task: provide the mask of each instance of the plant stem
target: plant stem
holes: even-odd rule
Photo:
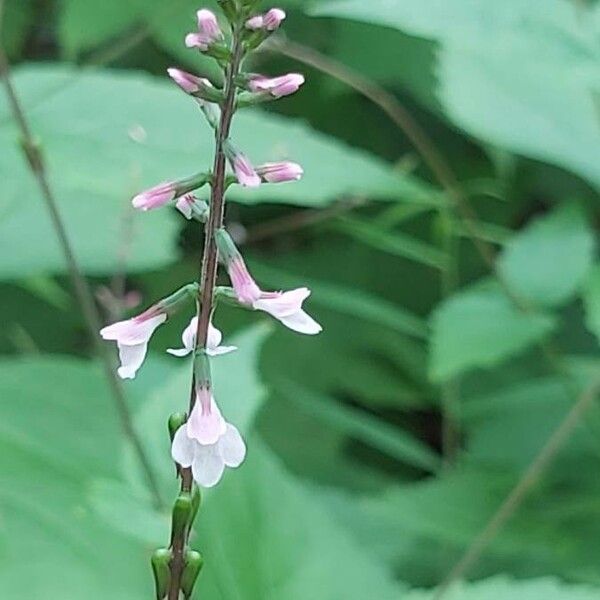
[[[100,337],[101,319],[88,283],[84,277],[75,256],[52,189],[49,183],[44,159],[35,140],[16,92],[11,82],[9,63],[3,48],[0,43],[0,75],[3,80],[13,117],[21,133],[21,142],[29,167],[39,186],[65,259],[76,297],[82,311],[89,335],[94,345],[94,349],[101,360],[105,376],[109,386],[124,433],[131,443],[145,477],[149,491],[157,508],[163,507],[158,484],[142,444],[135,430],[122,386],[116,375],[111,355]],[[0,12],[4,3],[0,0]]]
[[[227,69],[224,92],[225,98],[222,107],[219,125],[216,136],[215,152],[211,190],[210,214],[205,226],[204,245],[198,298],[199,306],[199,314],[195,350],[206,347],[209,325],[213,308],[214,293],[217,273],[218,257],[215,235],[216,230],[224,224],[226,159],[223,147],[228,137],[235,108],[235,78],[238,73],[242,57],[241,24],[235,24],[233,31],[232,60]],[[172,538],[171,576],[168,596],[168,600],[178,600],[182,574],[185,566],[185,549],[189,532],[188,528]],[[190,492],[192,487],[192,474],[190,468],[181,468],[180,472],[181,476],[181,492]],[[190,415],[195,403],[195,382],[192,376],[189,410]]]

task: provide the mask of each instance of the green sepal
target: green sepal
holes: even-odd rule
[[[186,178],[184,178],[175,182],[175,192],[177,198],[184,195],[203,186],[211,180],[212,176],[212,172],[200,172]]]
[[[236,108],[242,108],[253,105],[271,101],[278,99],[267,91],[253,92],[245,91],[238,94],[236,101]]]
[[[225,228],[222,227],[215,230],[215,240],[218,250],[220,259],[224,262],[225,265],[229,265],[233,260],[239,259],[241,255],[233,240]]]
[[[172,556],[171,550],[164,548],[156,550],[151,557],[151,564],[154,577],[156,596],[157,600],[162,600],[168,595],[170,580],[170,570],[169,566]]]
[[[202,556],[199,552],[192,550],[187,550],[185,557],[185,565],[181,579],[181,589],[186,599],[191,597],[192,592],[196,581],[204,563]]]
[[[190,521],[193,506],[191,494],[185,492],[181,492],[174,502],[172,513],[172,537],[175,538],[181,536],[185,536],[185,532]]]
[[[200,490],[198,486],[194,485],[192,493],[192,508],[190,516],[189,526],[191,527],[194,522],[198,512],[201,505],[201,494]]]
[[[232,59],[232,54],[230,49],[223,43],[214,42],[208,46],[208,49],[203,53],[214,58],[221,62],[230,62]]]
[[[195,377],[196,387],[209,388],[211,387],[211,379],[210,360],[204,348],[197,348],[195,352],[193,368]]]
[[[168,426],[170,438],[171,442],[172,442],[176,432],[186,421],[186,415],[183,413],[173,413],[168,420]]]
[[[199,287],[197,282],[192,282],[180,288],[167,297],[159,301],[156,305],[160,311],[169,314],[169,315],[177,311],[186,303],[191,299],[196,299]]]

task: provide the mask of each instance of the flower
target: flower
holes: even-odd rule
[[[228,272],[234,290],[239,301],[246,304],[252,304],[260,298],[261,291],[249,272],[241,255],[239,253],[226,263]]]
[[[194,480],[203,487],[211,487],[217,484],[221,478],[226,466],[236,468],[243,462],[246,452],[246,446],[237,428],[226,421],[221,414],[208,387],[201,387],[197,389],[196,401],[187,422],[178,429],[173,439],[171,452],[173,459],[184,468],[191,467]]]
[[[177,209],[186,219],[191,220],[193,211],[192,209],[195,199],[192,194],[186,194],[178,199],[175,205]]]
[[[236,150],[229,144],[225,145],[225,150],[228,159],[235,173],[237,179],[240,184],[247,187],[256,187],[260,185],[261,180],[247,157],[242,153]]]
[[[117,369],[119,376],[124,379],[129,379],[133,378],[145,359],[148,342],[156,328],[167,319],[167,314],[156,307],[152,307],[143,313],[130,319],[112,324],[101,329],[100,334],[105,340],[113,340],[117,342],[121,366]]]
[[[136,208],[146,211],[160,207],[166,204],[175,198],[177,193],[176,182],[169,181],[171,182],[163,182],[135,196],[132,200],[132,205]]]
[[[266,163],[256,168],[256,171],[263,180],[270,183],[275,183],[291,181],[300,179],[303,174],[303,170],[301,166],[296,163],[290,162],[277,162],[273,163]]]
[[[289,73],[278,77],[270,78],[260,75],[255,75],[251,77],[248,83],[248,88],[253,92],[269,92],[273,97],[278,98],[295,93],[305,81],[303,75],[296,73]]]
[[[309,335],[315,335],[322,331],[322,327],[302,309],[302,303],[311,293],[308,288],[303,287],[289,291],[281,292],[267,292],[261,291],[259,299],[253,302],[252,305],[255,310],[261,310],[268,313],[272,316],[277,319],[290,329],[297,332]]]
[[[185,39],[185,45],[189,48],[196,47],[201,51],[207,51],[210,45],[217,41],[222,40],[224,36],[220,29],[215,15],[210,10],[202,9],[197,12],[198,33],[189,33]]]
[[[179,349],[168,349],[167,352],[175,356],[182,357],[187,355],[193,351],[195,347],[198,322],[198,317],[194,315],[189,324],[184,330],[182,334],[182,338],[183,348]],[[222,338],[222,333],[209,322],[207,340],[206,353],[210,356],[214,356],[226,354],[237,349],[237,346],[220,346]]]
[[[273,31],[277,29],[280,25],[282,21],[286,18],[286,13],[282,9],[276,8],[272,8],[264,15],[263,20],[263,27],[268,31]]]
[[[282,10],[278,8],[273,8],[263,15],[257,15],[247,20],[245,24],[246,28],[253,31],[263,29],[270,32],[275,30],[279,27],[281,23],[286,17],[286,13]]]

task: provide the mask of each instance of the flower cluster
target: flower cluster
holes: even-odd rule
[[[229,31],[223,31],[215,14],[205,9],[197,11],[197,30],[185,36],[185,45],[214,58],[223,70],[225,84],[222,89],[207,78],[174,68],[168,69],[168,74],[178,87],[197,102],[215,134],[217,155],[224,157],[221,168],[161,183],[135,196],[132,201],[134,207],[143,211],[153,210],[171,204],[187,219],[207,223],[206,237],[215,241],[220,261],[226,268],[232,286],[215,288],[202,295],[199,284],[189,284],[132,318],[107,326],[100,331],[103,338],[117,342],[121,364],[117,373],[123,378],[133,378],[143,363],[149,341],[155,329],[192,299],[196,302],[197,313],[182,333],[182,348],[167,350],[171,355],[179,357],[193,356],[195,401],[187,419],[173,434],[172,456],[181,468],[191,468],[194,480],[201,486],[211,487],[219,481],[226,467],[237,467],[245,459],[246,447],[239,431],[224,418],[213,395],[210,372],[210,362],[220,356],[235,351],[237,347],[221,345],[222,335],[209,318],[198,319],[203,308],[210,309],[206,316],[212,315],[221,298],[247,309],[265,312],[293,331],[310,335],[318,334],[322,327],[304,311],[303,306],[311,291],[303,286],[289,291],[264,291],[254,280],[239,250],[219,217],[213,217],[212,211],[222,215],[222,194],[231,182],[247,187],[295,181],[303,176],[302,166],[290,161],[268,162],[256,167],[228,136],[232,113],[245,106],[276,99],[295,93],[305,81],[302,75],[295,72],[274,77],[240,71],[241,60],[277,29],[285,18],[284,10],[274,8],[263,14],[252,15],[249,6],[255,3],[225,0],[220,2],[229,23]],[[204,200],[195,195],[206,184],[212,189],[210,199]],[[201,306],[201,298],[212,297],[211,307]],[[225,168],[225,158],[233,174],[228,175]],[[206,242],[205,257],[211,246]]]

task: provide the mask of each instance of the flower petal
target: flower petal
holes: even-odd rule
[[[218,483],[222,476],[225,466],[225,464],[214,445],[204,445],[196,444],[194,458],[192,465],[192,475],[197,484],[207,488],[212,487]]]
[[[234,351],[238,349],[236,346],[219,346],[212,349],[208,348],[206,352],[209,356],[217,356],[227,354]]]
[[[183,346],[181,349],[167,349],[167,352],[172,355],[180,357],[186,356],[194,350],[198,320],[196,316],[191,319],[191,320],[188,326],[184,330],[181,337]]]
[[[207,349],[216,349],[221,342],[222,338],[222,334],[220,330],[213,326],[212,322],[209,322],[208,330],[207,335]]]
[[[174,461],[181,465],[182,467],[187,468],[192,465],[194,458],[194,452],[195,442],[187,436],[187,426],[184,424],[177,430],[173,439],[171,450],[171,455]]]
[[[314,335],[319,333],[322,331],[322,327],[311,317],[303,310],[300,310],[293,314],[280,317],[279,320],[288,328],[299,333],[310,335]]]
[[[222,416],[218,407],[211,396],[209,407],[203,407],[201,402],[198,397],[188,421],[188,435],[202,445],[215,444],[219,438],[226,432],[226,422]]]
[[[130,379],[134,378],[137,371],[141,366],[147,353],[147,342],[135,345],[126,345],[118,344],[119,354],[121,365],[118,370],[118,375],[123,379]]]
[[[226,466],[231,467],[238,467],[244,460],[246,453],[246,446],[239,432],[236,427],[230,424],[227,424],[227,428],[225,433],[219,440],[217,444],[218,450]]]

